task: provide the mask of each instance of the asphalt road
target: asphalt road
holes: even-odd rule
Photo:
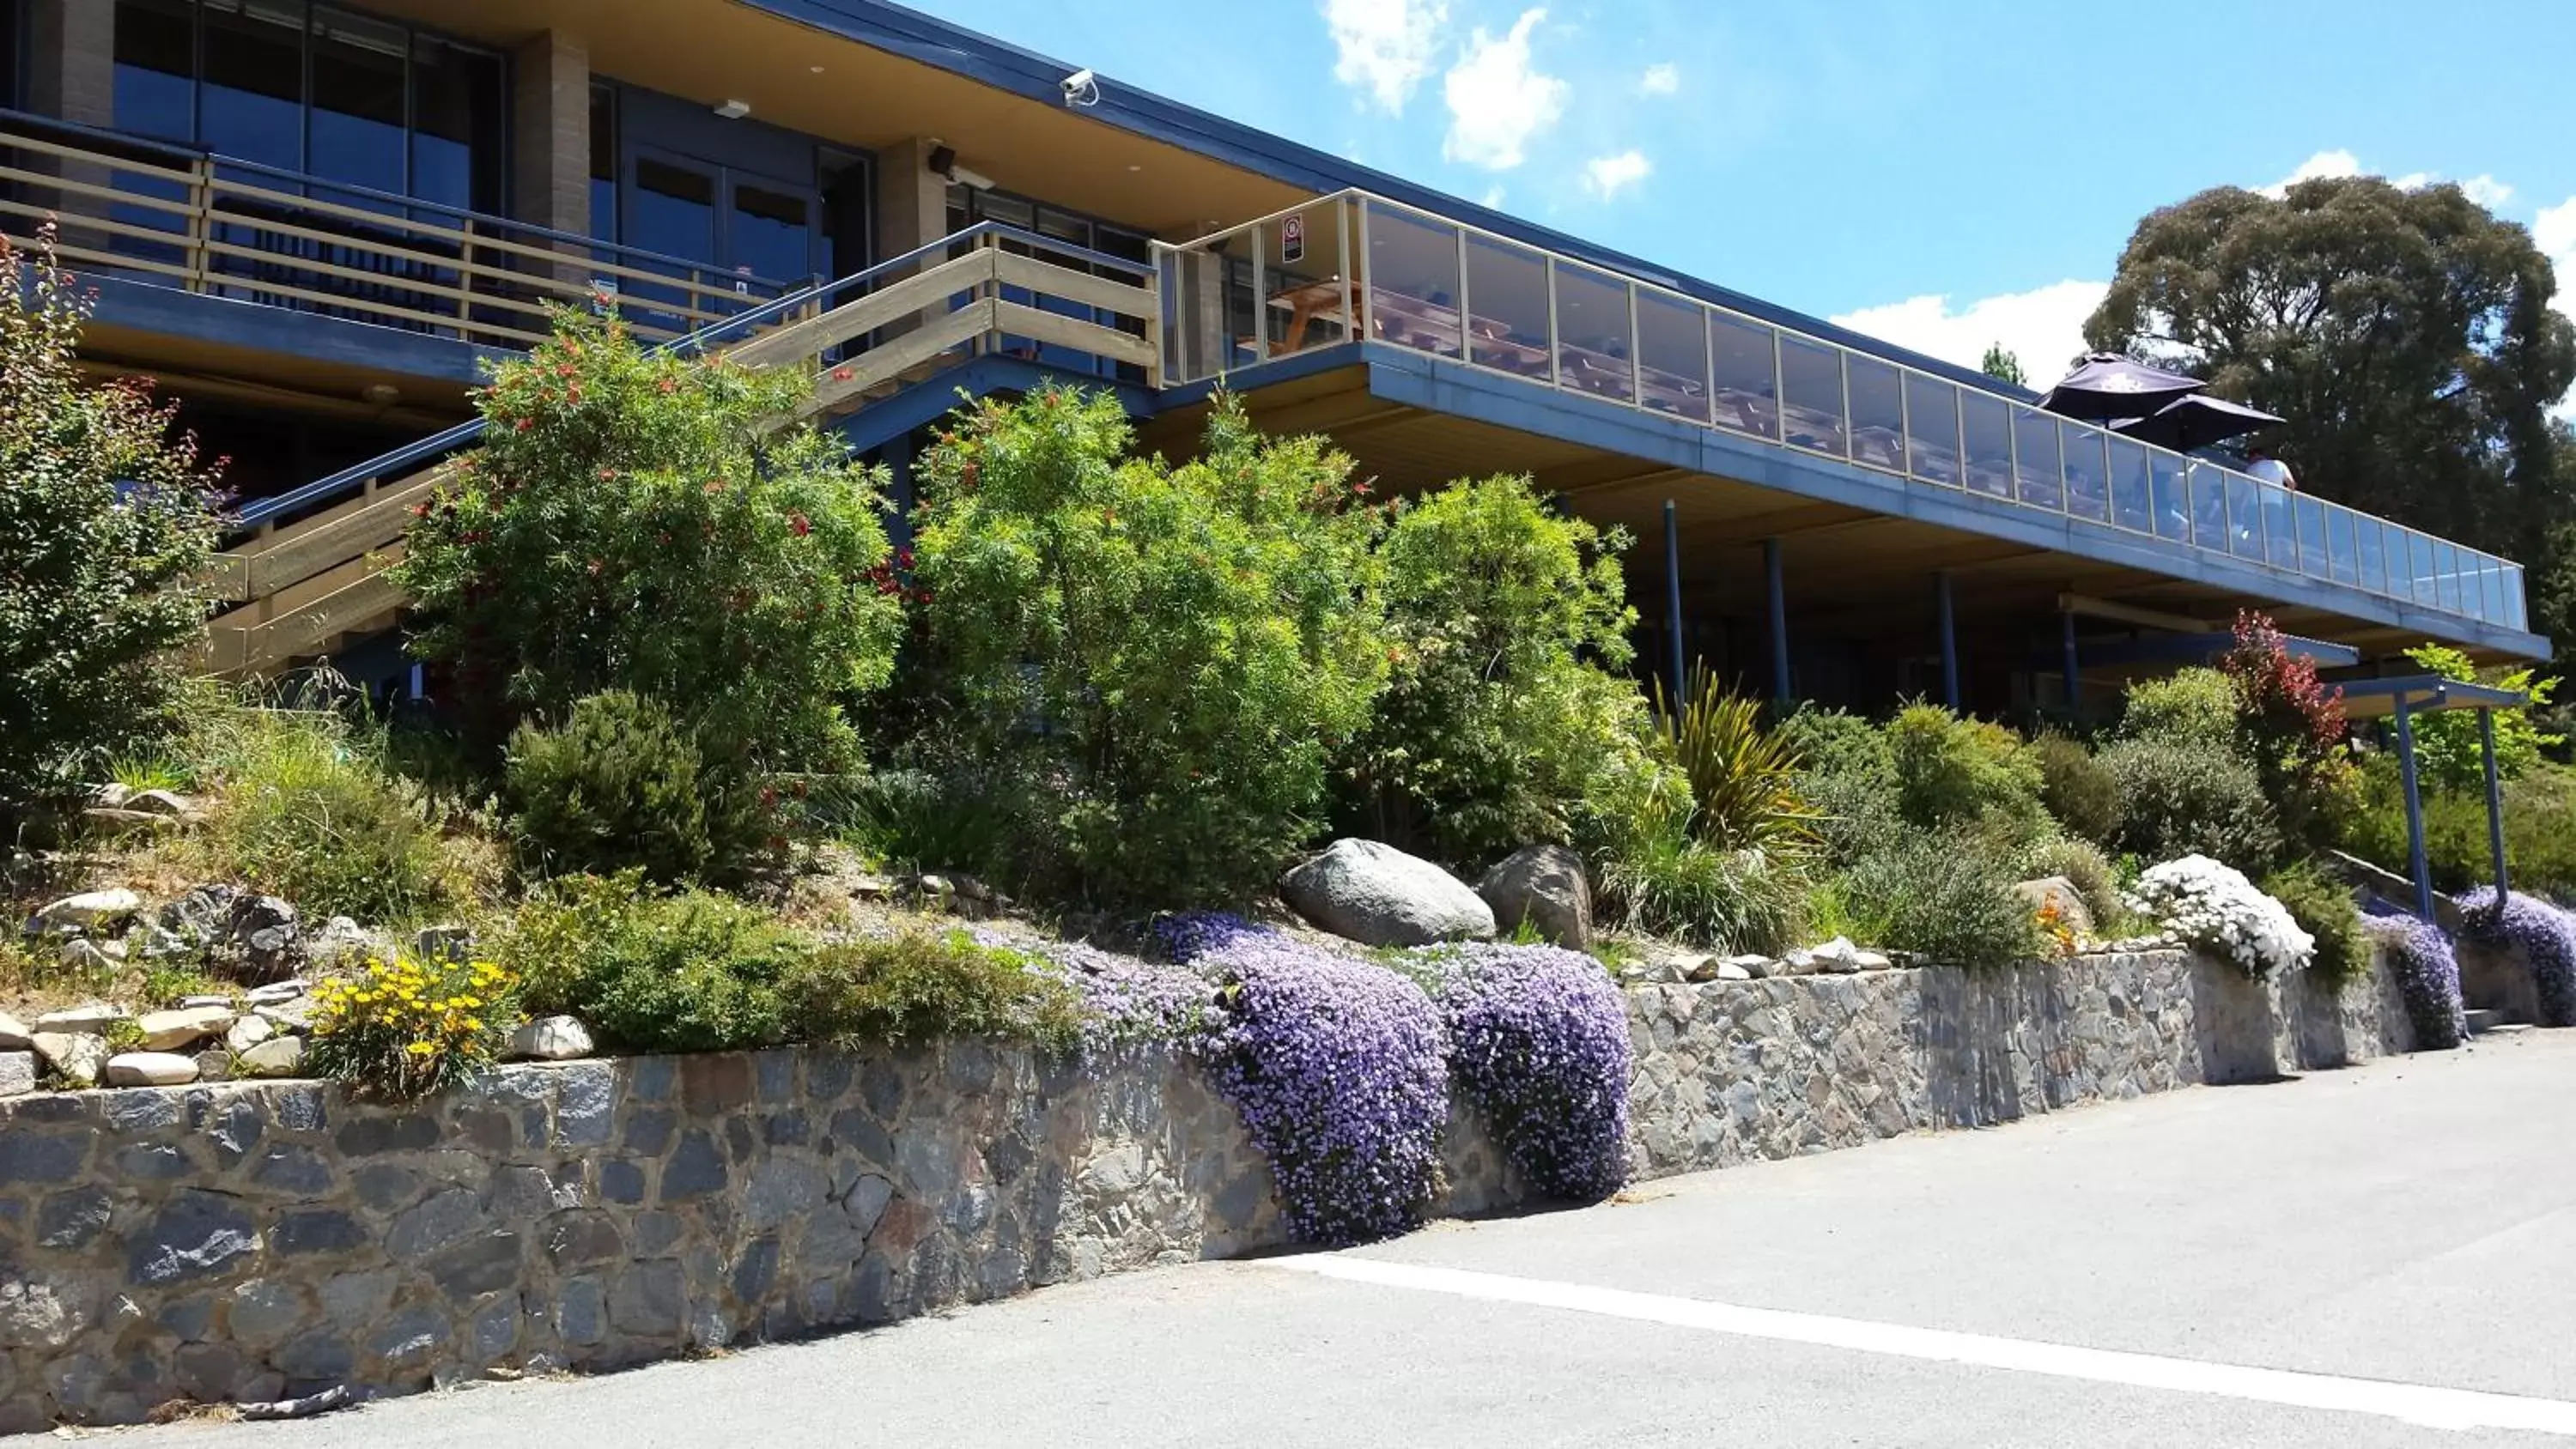
[[[1912,1137],[1852,1151],[1660,1182],[1595,1209],[1446,1226],[1361,1252],[1172,1268],[1071,1287],[889,1329],[590,1379],[480,1386],[287,1425],[179,1425],[118,1435],[161,1449],[405,1449],[409,1446],[811,1444],[936,1446],[1377,1445],[2365,1446],[2576,1445],[2576,1030],[2258,1086],[2195,1090],[1975,1132]]]

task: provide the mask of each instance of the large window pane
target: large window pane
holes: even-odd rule
[[[2479,560],[2477,617],[2488,622],[2500,622],[2503,616],[2501,583],[2502,575],[2500,563],[2491,557],[2481,556]]]
[[[2300,496],[2294,500],[2300,553],[2298,565],[2303,572],[2320,578],[2328,576],[2325,506],[2322,502],[2312,497]]]
[[[1465,337],[1459,310],[1459,232],[1457,227],[1371,202],[1368,217],[1370,239],[1367,280],[1372,307],[1368,332],[1376,339],[1443,356],[1464,357]],[[1306,245],[1308,259],[1289,266],[1292,288],[1320,288],[1320,299],[1331,305],[1335,286],[1328,270],[1311,267],[1316,245],[1310,237]],[[1330,224],[1329,209],[1317,211],[1306,223],[1311,230],[1319,220]],[[1312,280],[1295,270],[1318,274]]]
[[[1546,268],[1541,254],[1523,247],[1471,234],[1467,240],[1467,284],[1473,313],[1470,329],[1471,361],[1533,379],[1550,377],[1550,341]]]
[[[2191,539],[2192,531],[2187,464],[2179,455],[2148,448],[2146,454],[2155,531],[2160,537],[2187,542]]]
[[[2436,603],[2443,610],[2456,613],[2462,611],[2459,565],[2459,551],[2451,544],[2444,542],[2434,544],[2434,566],[2437,589]]]
[[[2295,570],[2298,566],[2298,539],[2291,511],[2291,496],[2285,489],[2263,484],[2260,489],[2264,531],[2268,547],[2268,559],[2276,567]]]
[[[1775,372],[1774,333],[1767,327],[1712,311],[1709,324],[1713,361],[1713,396],[1716,422],[1723,427],[1774,439],[1778,438],[1778,390]]]
[[[2073,515],[2096,521],[2109,521],[2109,493],[2105,435],[2099,429],[2072,423],[2060,423],[2067,510]]]
[[[1707,341],[1703,325],[1704,307],[1663,294],[1640,289],[1637,301],[1641,402],[1648,408],[1701,422],[1710,420]]]
[[[589,232],[593,238],[613,243],[619,239],[618,112],[614,87],[594,84],[590,97]]]
[[[1909,468],[1915,477],[1955,488],[1962,482],[1959,449],[1958,388],[1953,384],[1915,372],[1905,374]]]
[[[2228,476],[2213,464],[2195,462],[2188,465],[2188,484],[2192,542],[2199,548],[2227,554],[2233,548],[2233,536],[2229,521]]]
[[[737,181],[734,187],[730,250],[738,269],[747,267],[753,276],[767,281],[792,283],[811,275],[813,268],[810,202],[806,194]],[[1088,320],[1091,309],[1082,306],[1076,314]]]
[[[1901,372],[1891,364],[1850,353],[1846,361],[1851,414],[1852,455],[1857,462],[1893,471],[1903,472],[1904,404]]]
[[[2337,507],[2327,509],[2328,549],[2331,573],[2335,581],[2350,584],[2358,581],[2358,570],[2354,516],[2347,510]]]
[[[1634,401],[1634,361],[1630,338],[1630,288],[1624,279],[1576,265],[1561,263],[1556,268],[1559,382],[1564,388],[1624,402]]]
[[[200,137],[207,147],[227,156],[287,169],[303,169],[303,19],[301,3],[271,3],[232,9],[207,9],[203,15],[203,86],[200,97]]]
[[[1782,410],[1786,442],[1840,456],[1848,453],[1841,352],[1821,344],[1785,334],[1781,335]]]
[[[2232,541],[2231,547],[2236,556],[2260,561],[2264,558],[2263,540],[2264,520],[2257,484],[2246,476],[2230,472],[2224,475],[2228,517]]]
[[[2023,504],[2055,511],[2063,510],[2064,502],[2057,420],[2053,415],[2026,408],[2014,409],[2014,438],[2017,460],[2017,496]]]
[[[413,45],[414,131],[412,136],[413,196],[448,206],[494,213],[504,210],[503,183],[506,172],[504,118],[506,113],[501,60],[496,56],[419,36]]]
[[[2006,403],[1980,392],[1961,391],[1967,486],[1971,491],[2008,500],[2013,496],[2011,422]]]
[[[2507,564],[2504,571],[2505,609],[2503,622],[2515,629],[2528,629],[2523,567],[2518,564]]]
[[[2410,561],[2410,593],[2416,603],[2427,606],[2438,605],[2436,564],[2432,541],[2424,535],[2409,531],[2408,536],[2408,550]]]
[[[2358,567],[2358,585],[2375,593],[2386,593],[2388,588],[2384,542],[2386,535],[2385,526],[2374,518],[2356,516]]]
[[[313,81],[310,170],[324,178],[400,195],[407,183],[405,136],[407,35],[401,27],[327,8],[313,14]],[[329,199],[348,205],[354,198],[333,194]]]
[[[187,0],[115,0],[113,108],[115,126],[123,130],[180,142],[194,141],[196,132],[194,12]]]

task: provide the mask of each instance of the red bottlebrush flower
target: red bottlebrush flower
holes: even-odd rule
[[[778,797],[775,788],[764,786],[760,796],[761,802],[764,807],[775,807]]]
[[[790,514],[789,526],[796,537],[810,536],[811,528],[808,518],[800,512]]]
[[[914,566],[914,553],[909,547],[898,550],[896,558],[897,565],[902,568],[909,569]]]
[[[848,382],[854,377],[851,369],[847,367],[836,367],[831,374],[832,380],[838,382]]]
[[[579,372],[575,365],[567,361],[558,364],[554,370],[557,376],[565,378],[572,378]]]
[[[567,388],[565,402],[569,406],[578,406],[582,399],[582,392],[577,384]]]
[[[877,582],[877,591],[882,596],[891,596],[901,592],[900,586],[890,579],[884,579]]]
[[[618,470],[612,467],[604,467],[597,471],[600,481],[614,481],[618,476]]]
[[[411,506],[410,513],[416,519],[428,517],[429,507],[425,502]]]
[[[726,486],[723,479],[710,479],[703,486],[703,491],[710,496],[722,492]]]
[[[666,396],[677,392],[677,381],[674,377],[665,376],[659,380],[657,386],[659,391]]]
[[[926,604],[933,600],[933,591],[927,588],[919,589],[916,596],[919,602]]]
[[[523,433],[532,429],[535,424],[535,419],[528,417],[522,417],[517,419],[514,426],[516,431]]]
[[[604,561],[594,558],[588,562],[588,572],[591,576],[596,577],[602,574],[604,567]]]

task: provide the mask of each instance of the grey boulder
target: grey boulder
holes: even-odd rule
[[[1550,844],[1524,847],[1490,869],[1478,884],[1478,893],[1492,911],[1498,931],[1510,934],[1525,923],[1541,937],[1560,946],[1580,950],[1591,941],[1592,903],[1587,874],[1581,856],[1565,846]]]
[[[1318,928],[1372,946],[1413,946],[1454,939],[1489,939],[1497,933],[1494,912],[1474,890],[1438,866],[1378,842],[1345,837],[1289,872],[1280,885],[1285,902]]]

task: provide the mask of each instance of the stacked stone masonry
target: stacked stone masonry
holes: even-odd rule
[[[808,1051],[515,1066],[431,1104],[367,1104],[319,1083],[264,1083],[35,1095],[0,1104],[0,1431],[136,1421],[170,1400],[265,1401],[347,1386],[396,1393],[510,1369],[615,1367],[721,1345],[876,1323],[1135,1267],[1241,1254],[1285,1240],[1269,1176],[1229,1107],[1187,1062],[1162,1051],[1085,1067],[962,1041],[887,1055]],[[2409,1047],[2385,970],[2330,1001],[2298,984],[2267,987],[2179,953],[2149,951],[1976,975],[1941,968],[1645,988],[1630,993],[1637,1051],[1632,1154],[1641,1178],[1853,1145],[1913,1129],[1995,1123],[2076,1103],[2327,1066]],[[1463,1114],[1449,1133],[1446,1213],[1502,1207],[1523,1192],[1492,1143]]]

